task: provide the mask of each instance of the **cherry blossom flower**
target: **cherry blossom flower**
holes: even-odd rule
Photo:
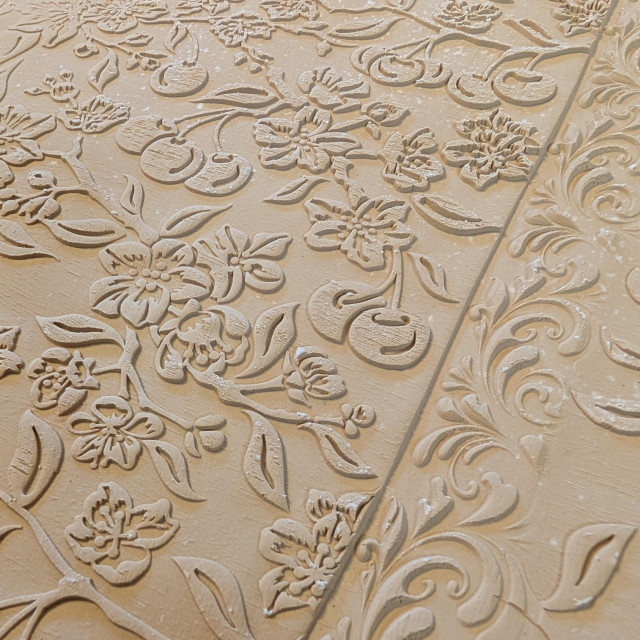
[[[330,493],[311,489],[305,510],[312,524],[308,526],[288,518],[278,519],[269,527],[262,530],[259,545],[260,553],[269,561],[280,566],[266,573],[260,580],[259,585],[263,598],[266,615],[271,616],[284,611],[307,606],[315,608],[327,590],[353,537],[356,524],[364,506],[370,501],[371,496],[357,493],[346,494],[337,499]]]
[[[164,431],[164,425],[158,417],[145,411],[135,413],[127,401],[118,396],[102,396],[91,405],[90,413],[80,412],[73,414],[69,419],[69,431],[78,436],[72,446],[72,457],[81,462],[90,462],[92,468],[105,467],[112,463],[126,470],[133,469],[142,451],[140,440],[157,439]]]
[[[172,239],[164,239],[157,242],[150,248],[138,242],[125,242],[113,244],[100,252],[100,260],[103,266],[111,275],[94,283],[90,290],[91,303],[94,309],[109,317],[121,316],[135,327],[157,324],[162,318],[172,302],[185,302],[192,298],[197,299],[208,295],[211,284],[206,274],[191,266],[196,258],[189,244]]]
[[[172,516],[172,506],[169,500],[162,498],[153,503],[135,506],[129,493],[115,481],[99,484],[97,491],[89,495],[85,501],[83,510],[65,530],[65,537],[75,556],[82,562],[91,566],[96,573],[112,584],[117,585],[131,584],[140,578],[151,566],[151,552],[167,544],[178,530],[179,524]]]
[[[457,124],[456,128],[463,138],[446,144],[442,152],[447,164],[462,167],[461,178],[480,190],[500,179],[511,181],[526,180],[534,164],[530,157],[538,154],[540,150],[540,143],[534,136],[536,129],[533,125],[515,121],[500,108],[488,113],[482,114],[473,119],[467,119]]]
[[[216,233],[214,238],[210,239],[206,237],[196,241],[193,245],[197,253],[197,264],[208,267],[213,281],[212,298],[220,303],[228,302],[236,298],[242,291],[244,284],[260,292],[271,292],[277,290],[284,281],[284,273],[275,260],[283,257],[293,236],[283,233],[258,233],[252,238],[244,232],[225,224]]]
[[[130,107],[123,103],[119,103],[104,95],[98,95],[81,104],[69,105],[61,108],[58,116],[66,128],[72,130],[80,130],[87,134],[103,132],[116,125],[124,122],[129,118]]]
[[[407,247],[415,238],[404,222],[409,212],[409,205],[388,195],[376,198],[367,199],[354,209],[338,201],[314,198],[304,203],[313,226],[304,236],[307,243],[311,248],[319,250],[329,250],[338,249],[345,253],[348,259],[366,270],[379,269],[385,266],[385,250]]]
[[[80,405],[86,397],[89,389],[99,389],[100,383],[91,373],[96,361],[92,358],[85,358],[78,349],[73,352],[61,347],[54,347],[44,351],[40,357],[32,361],[27,370],[28,377],[34,380],[30,393],[30,400],[36,408],[44,410],[57,406],[58,415],[65,415]]]
[[[180,382],[186,377],[185,369],[190,367],[202,373],[221,375],[227,367],[243,363],[250,346],[249,337],[251,326],[246,317],[240,312],[228,306],[218,305],[202,310],[198,302],[190,301],[185,307],[179,317],[169,320],[159,328],[159,336],[163,336],[156,354],[156,368],[162,377],[173,382]]]
[[[346,386],[343,378],[339,375],[336,364],[328,357],[326,353],[316,347],[308,346],[296,348],[294,355],[287,353],[283,368],[287,393],[291,399],[302,404],[309,405],[308,398],[323,399],[333,399],[346,394]]]
[[[328,111],[311,107],[305,107],[296,113],[292,120],[281,118],[263,118],[254,125],[254,136],[257,144],[261,146],[259,157],[263,165],[268,168],[288,169],[297,166],[318,174],[329,168],[332,155],[341,155],[360,146],[359,142],[352,136],[344,132],[334,132],[330,130],[332,118]]]
[[[391,135],[384,146],[377,154],[380,159],[386,161],[382,174],[383,178],[401,192],[425,190],[429,187],[430,182],[443,177],[445,172],[442,163],[431,155],[438,149],[434,136],[430,129],[424,128],[412,132],[403,137],[400,132],[396,132]]]

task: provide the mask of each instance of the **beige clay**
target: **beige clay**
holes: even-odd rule
[[[6,0],[0,3],[0,222],[0,394],[3,410],[0,487],[0,638],[295,640],[547,640],[639,637],[637,608],[640,397],[638,210],[640,8],[631,0]]]

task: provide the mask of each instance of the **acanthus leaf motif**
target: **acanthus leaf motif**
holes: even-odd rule
[[[407,520],[405,508],[395,495],[393,496],[386,516],[382,524],[381,533],[380,558],[380,568],[383,572],[395,556],[406,540],[407,532]]]

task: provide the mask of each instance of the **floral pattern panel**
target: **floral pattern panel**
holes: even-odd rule
[[[0,0],[0,325],[0,399],[3,409],[0,487],[0,637],[174,640],[196,638],[293,640],[311,634],[334,602],[342,606],[339,586],[354,559],[367,565],[363,607],[412,539],[418,549],[431,527],[430,508],[444,520],[453,500],[490,499],[466,518],[470,527],[511,517],[528,494],[505,472],[519,460],[488,400],[502,401],[513,371],[522,372],[553,348],[567,359],[581,354],[594,331],[585,318],[589,304],[570,297],[595,285],[598,261],[585,253],[562,262],[565,246],[583,242],[583,228],[568,212],[579,188],[605,222],[597,245],[616,247],[635,232],[624,172],[635,175],[633,101],[637,71],[635,25],[609,28],[613,6],[609,1],[502,0]],[[419,412],[438,401],[433,390],[467,315],[476,322],[484,360],[462,361],[450,382],[463,396],[445,401],[443,429],[416,459],[423,468],[434,455],[455,460],[449,477],[431,482],[410,538],[403,498],[397,495],[381,533],[396,536],[387,544],[372,530],[398,456],[404,453]],[[613,518],[598,525],[595,516],[566,541],[586,563],[572,560],[557,594],[531,614],[540,628],[551,628],[545,612],[565,610],[572,597],[591,604],[607,586],[635,530]],[[580,415],[611,432],[635,430],[636,399],[603,387],[598,397],[560,384],[549,371],[527,382],[512,402],[521,416],[537,393],[549,415],[562,410],[557,384],[574,398]],[[488,301],[470,303],[488,282],[489,264],[549,150],[567,181],[535,182],[534,212],[515,216],[533,228],[513,243],[513,254],[544,253],[518,281],[492,284]],[[495,614],[499,570],[518,561],[455,529],[437,539],[479,554],[491,570],[488,587],[461,608],[463,626],[476,630]],[[579,104],[606,106],[605,115],[555,141],[586,68],[602,39],[620,38],[618,59],[605,52],[594,65],[594,85],[580,94]],[[426,607],[390,623],[387,638],[427,638],[436,620]],[[611,362],[636,369],[634,338],[614,326],[601,331]],[[461,578],[449,591],[459,600],[470,594],[468,569],[444,551],[430,563]],[[356,622],[340,622],[340,634],[384,632],[390,608],[372,608],[360,632]],[[505,470],[486,467],[473,479],[459,469],[493,447],[506,454]],[[640,300],[637,271],[630,267],[624,280],[631,300]],[[535,459],[543,454],[535,434],[528,433],[522,446]],[[508,314],[529,304],[539,307],[521,322]],[[487,400],[478,390],[502,366]],[[545,349],[527,343],[546,329]],[[528,593],[525,578],[509,587]]]

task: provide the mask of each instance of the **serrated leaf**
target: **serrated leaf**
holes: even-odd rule
[[[583,527],[570,535],[564,549],[562,568],[558,586],[552,596],[541,604],[545,609],[551,611],[575,611],[590,607],[609,583],[621,560],[625,549],[636,530],[634,526],[618,524],[596,524]]]
[[[126,235],[125,231],[115,221],[99,219],[83,219],[79,220],[51,220],[44,222],[55,237],[69,246],[84,248],[104,246]]]
[[[193,101],[199,103],[217,103],[240,107],[253,108],[263,107],[273,103],[277,100],[277,96],[272,92],[260,86],[238,83],[231,83],[218,88]]]
[[[417,195],[411,197],[411,201],[420,215],[431,224],[440,230],[457,235],[476,235],[501,231],[501,226],[486,222],[474,213],[466,210],[457,203],[447,198],[440,196]]]
[[[353,446],[341,435],[331,428],[317,423],[305,423],[300,428],[313,432],[317,440],[324,458],[331,467],[339,473],[348,477],[359,478],[372,478],[376,477],[370,466],[363,461]]]
[[[17,223],[11,220],[0,220],[0,255],[8,258],[17,259],[25,259],[39,257],[55,257],[53,253],[37,244],[25,230]]]
[[[39,499],[60,469],[63,457],[63,447],[61,438],[52,427],[28,410],[24,414],[19,424],[18,439],[18,444],[8,470],[8,477],[11,494],[15,499],[17,505],[21,507],[28,507]]]
[[[243,596],[238,582],[234,575],[224,566],[214,561],[201,558],[189,557],[173,557],[185,576],[188,586],[207,624],[216,636],[222,640],[255,640],[249,628]]]
[[[442,266],[438,264],[434,264],[427,256],[410,252],[409,254],[413,260],[413,264],[417,274],[424,289],[433,297],[444,302],[459,303],[460,301],[448,293],[446,286],[446,275]]]
[[[271,308],[261,314],[256,321],[253,333],[254,354],[251,364],[242,372],[235,377],[244,378],[256,375],[266,370],[278,360],[292,343],[295,337],[295,328],[294,315],[299,303],[286,303]]]
[[[36,317],[43,332],[50,340],[58,344],[73,346],[106,342],[113,342],[123,346],[124,344],[121,336],[114,328],[94,318],[75,313],[54,317]]]
[[[87,78],[89,83],[99,92],[102,93],[104,88],[108,83],[117,78],[119,74],[118,67],[118,58],[116,53],[111,48],[103,59],[102,59],[89,70]]]
[[[315,176],[304,175],[292,181],[281,187],[275,192],[263,200],[266,202],[277,204],[291,204],[298,203],[306,197],[314,187],[323,182],[327,182],[326,178]]]
[[[202,501],[206,499],[195,493],[190,484],[186,459],[180,450],[175,446],[166,442],[155,440],[144,440],[142,441],[150,453],[152,461],[160,478],[167,488],[178,496],[186,500],[195,501]]]
[[[141,215],[144,196],[144,188],[138,179],[125,173],[127,184],[121,196],[120,202],[124,209],[130,213],[136,215]]]
[[[160,233],[160,237],[178,237],[190,234],[198,229],[216,215],[228,209],[233,205],[230,204],[217,207],[200,205],[195,205],[184,208],[171,215],[165,222]]]
[[[283,449],[280,437],[273,425],[265,418],[259,414],[251,411],[246,411],[253,424],[253,432],[244,458],[243,469],[246,478],[249,484],[255,492],[267,501],[281,509],[288,511],[288,504],[285,485],[285,474]]]

